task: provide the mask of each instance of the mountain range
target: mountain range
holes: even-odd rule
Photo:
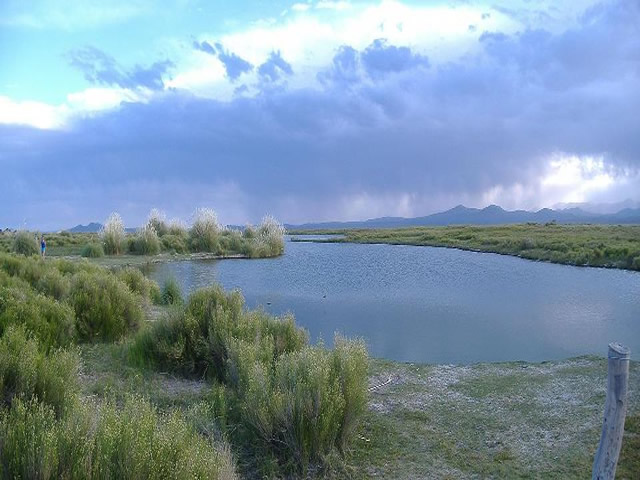
[[[309,229],[379,228],[391,228],[421,226],[438,226],[471,224],[478,225],[499,225],[531,222],[540,223],[554,222],[562,224],[640,224],[640,208],[625,208],[614,213],[595,213],[576,207],[560,209],[554,209],[544,208],[537,211],[516,210],[508,211],[494,204],[482,209],[465,207],[461,204],[451,209],[426,216],[410,218],[398,217],[382,217],[361,221],[305,223],[301,224],[284,224],[288,230]],[[78,225],[66,231],[75,233],[98,232],[103,225],[93,222],[86,225]],[[127,232],[135,232],[136,228],[126,228]]]
[[[640,224],[640,208],[626,208],[614,213],[605,214],[593,213],[577,207],[557,210],[546,208],[536,211],[517,210],[513,211],[508,211],[494,204],[482,209],[465,207],[461,204],[451,209],[426,216],[413,218],[395,217],[382,217],[363,221],[307,223],[298,225],[284,225],[288,230],[303,229],[333,229],[356,228],[392,228],[418,226],[437,226],[471,224],[476,225],[496,225],[532,222],[539,223],[555,222],[565,224]]]

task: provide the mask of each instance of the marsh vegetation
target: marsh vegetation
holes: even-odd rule
[[[79,255],[89,258],[126,255],[153,256],[163,253],[168,254],[206,254],[219,257],[233,257],[262,258],[280,256],[284,251],[284,227],[274,217],[266,215],[258,226],[247,225],[243,230],[232,229],[219,224],[215,211],[207,208],[199,208],[193,213],[191,227],[177,218],[168,222],[163,212],[153,208],[144,224],[134,232],[127,232],[123,221],[119,214],[114,212],[106,220],[99,233],[78,233],[62,232],[45,234],[48,255]],[[42,233],[21,230],[16,232],[0,231],[0,251],[31,255],[40,252],[39,239]]]
[[[362,342],[338,339],[333,350],[309,344],[307,332],[296,326],[292,316],[280,318],[246,309],[240,292],[226,293],[219,286],[199,291],[183,302],[170,284],[162,289],[134,268],[110,270],[85,262],[0,253],[0,478],[236,478],[238,473],[279,477],[286,475],[307,476],[340,468],[366,406],[368,355]],[[163,403],[163,394],[145,387],[145,378],[169,374],[179,383],[198,383],[197,402],[186,396]],[[133,378],[130,388],[114,390],[96,387],[96,380],[109,365],[116,365],[110,375]],[[83,359],[95,351],[107,352],[112,360],[99,365]],[[157,318],[148,313],[163,303],[172,304]]]
[[[550,223],[546,224],[526,224],[499,226],[469,226],[421,227],[390,229],[329,230],[293,231],[289,233],[303,235],[292,240],[297,241],[368,243],[446,247],[519,256],[527,259],[574,265],[617,268],[640,270],[640,226],[634,225],[623,226],[613,225],[564,225]],[[323,239],[305,240],[304,234],[340,234],[340,236]]]

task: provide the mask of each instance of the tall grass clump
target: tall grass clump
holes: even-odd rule
[[[253,248],[248,256],[255,257],[271,257],[281,255],[284,251],[284,239],[285,229],[283,225],[277,221],[274,217],[267,215],[262,219],[261,223],[258,227],[253,238]]]
[[[36,255],[39,253],[39,247],[38,242],[36,239],[35,234],[24,230],[16,232],[13,243],[13,251],[16,253],[27,256]]]
[[[119,214],[114,212],[108,217],[99,233],[105,253],[111,255],[117,255],[123,253],[126,243],[125,226]]]
[[[131,244],[131,253],[142,255],[155,255],[159,253],[161,248],[161,244],[154,226],[149,222],[136,231],[137,232]]]
[[[195,211],[192,226],[189,232],[189,246],[191,251],[198,252],[210,252],[217,253],[220,249],[219,238],[222,228],[218,223],[217,216],[214,210],[206,208],[200,208]]]
[[[169,316],[138,335],[129,350],[131,360],[135,363],[181,373],[188,376],[209,377],[225,386],[227,410],[224,415],[234,427],[232,436],[243,445],[251,445],[264,474],[307,474],[310,470],[323,465],[335,453],[344,451],[366,406],[368,357],[364,343],[336,338],[334,350],[308,345],[307,332],[295,326],[292,315],[277,319],[261,311],[245,310],[243,296],[239,292],[225,293],[218,285],[192,294],[183,310],[174,310]]]
[[[167,234],[174,235],[185,238],[188,236],[188,232],[186,224],[181,220],[177,218],[173,218],[168,224],[168,229]]]
[[[97,243],[89,243],[84,246],[81,252],[81,256],[88,258],[99,258],[104,256],[104,250],[102,245]]]
[[[76,313],[76,328],[80,339],[87,341],[100,340],[112,341],[120,338],[127,333],[137,329],[143,318],[143,314],[138,297],[130,291],[126,284],[113,275],[106,272],[86,272],[82,271],[75,274],[72,279],[69,301]]]
[[[56,347],[69,345],[75,340],[75,318],[73,309],[66,304],[37,293],[28,287],[13,287],[0,287],[0,336],[11,326],[23,326],[29,334],[35,336],[46,350]]]
[[[139,268],[132,267],[126,267],[116,271],[116,276],[127,285],[130,291],[139,295],[143,298],[153,300],[157,298],[160,293],[160,289],[156,282],[146,277]]]
[[[167,305],[178,305],[183,303],[184,301],[181,288],[177,281],[174,277],[170,277],[165,280],[161,292],[161,296],[162,304]]]
[[[16,398],[30,399],[34,395],[41,401],[53,407],[58,415],[74,398],[79,390],[78,382],[79,359],[76,353],[64,350],[55,350],[47,354],[40,349],[37,340],[29,338],[24,329],[18,326],[10,326],[0,338],[0,405],[10,406]]]
[[[196,433],[178,412],[168,415],[160,413],[146,401],[130,396],[121,410],[109,403],[96,409],[79,403],[72,414],[59,419],[50,407],[35,400],[17,400],[14,407],[0,416],[0,461],[2,476],[8,478],[50,479],[57,478],[100,478],[147,479],[190,478],[232,480],[237,478],[232,457],[224,444],[211,442]]]
[[[239,407],[238,418],[242,423],[247,440],[253,439],[263,451],[262,455],[271,455],[288,472],[306,473],[310,467],[321,464],[335,450],[342,452],[352,438],[358,420],[366,408],[366,380],[368,360],[365,347],[362,343],[336,338],[336,345],[333,351],[314,346],[306,346],[299,351],[288,353],[276,359],[274,364],[261,360],[253,344],[246,342],[236,342],[232,349],[231,368],[238,372],[235,390]]]
[[[151,226],[156,231],[157,235],[161,237],[168,233],[169,228],[166,222],[166,217],[165,213],[155,208],[153,208],[148,215],[147,224]]]

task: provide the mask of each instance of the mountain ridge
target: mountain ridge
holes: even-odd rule
[[[291,230],[300,229],[377,228],[392,228],[418,226],[475,225],[500,225],[532,222],[537,223],[544,223],[555,222],[561,224],[577,224],[582,223],[605,224],[640,224],[640,208],[626,208],[612,214],[601,214],[589,212],[577,207],[556,210],[548,208],[543,208],[537,211],[517,210],[506,210],[499,206],[493,204],[483,208],[476,208],[459,205],[445,211],[425,216],[408,218],[402,217],[382,217],[359,221],[333,222],[311,222],[297,225],[291,224],[285,224],[286,228]]]

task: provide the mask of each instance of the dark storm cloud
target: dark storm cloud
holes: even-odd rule
[[[85,79],[91,83],[129,88],[144,87],[154,90],[161,90],[164,86],[163,77],[174,64],[168,60],[155,62],[149,67],[135,65],[133,69],[128,71],[123,68],[110,56],[95,47],[88,46],[81,49],[73,50],[67,54],[70,65],[83,72]]]
[[[272,52],[267,60],[258,67],[258,73],[263,81],[274,82],[283,77],[283,75],[292,75],[293,71],[292,66],[282,58],[280,51]]]
[[[217,43],[213,46],[206,41],[200,42],[195,41],[193,45],[196,49],[215,56],[223,63],[228,78],[232,81],[237,80],[241,74],[249,72],[253,70],[253,65],[239,56],[232,52],[225,50],[221,43]]]
[[[336,53],[329,69],[318,74],[317,79],[323,83],[334,82],[345,86],[359,82],[364,75],[378,80],[383,76],[390,73],[399,73],[419,67],[429,68],[429,59],[425,56],[413,53],[410,48],[389,45],[387,39],[375,39],[362,53],[347,45],[341,46]]]
[[[3,126],[0,130],[0,158],[5,174],[0,179],[0,188],[9,200],[0,203],[0,216],[16,226],[34,205],[47,205],[47,198],[59,199],[53,212],[82,211],[83,221],[101,220],[112,210],[141,211],[139,220],[151,206],[192,209],[194,201],[205,201],[222,212],[241,206],[243,220],[256,220],[268,210],[285,221],[337,218],[349,198],[394,199],[408,193],[415,200],[414,215],[459,203],[461,198],[476,198],[497,185],[507,186],[535,181],[547,166],[547,156],[557,151],[580,155],[603,155],[609,168],[630,171],[640,170],[640,140],[637,117],[640,106],[640,60],[637,48],[640,37],[640,8],[631,1],[591,10],[577,27],[557,36],[539,29],[508,36],[489,33],[481,37],[482,52],[473,57],[427,68],[427,60],[409,49],[378,41],[360,51],[348,46],[339,49],[321,79],[321,88],[297,89],[265,89],[254,97],[238,95],[228,102],[208,100],[178,91],[165,92],[146,104],[123,104],[118,110],[78,121],[62,132]],[[259,73],[271,81],[293,69],[275,52]],[[447,196],[451,204],[439,205],[435,199]],[[391,214],[397,205],[382,202]]]
[[[407,47],[397,47],[392,45],[388,45],[387,39],[376,39],[370,46],[365,49],[360,56],[363,64],[369,75],[374,76],[392,72],[401,72],[418,66],[429,67],[429,60],[424,56],[414,53]]]

